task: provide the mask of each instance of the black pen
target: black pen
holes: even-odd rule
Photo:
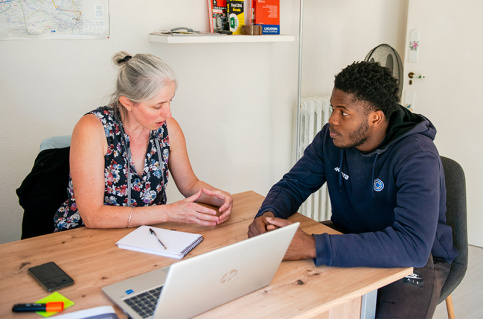
[[[151,228],[149,228],[151,234],[155,236],[158,241],[164,248],[164,249],[168,249],[167,248],[160,239],[157,235],[155,231]]]

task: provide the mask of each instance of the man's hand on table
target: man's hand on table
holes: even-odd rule
[[[312,258],[316,258],[315,238],[311,235],[306,233],[299,228],[298,229],[285,255],[284,260],[296,260]],[[292,222],[284,219],[274,217],[273,212],[267,212],[256,218],[249,227],[248,236],[251,237],[282,227],[292,224]]]

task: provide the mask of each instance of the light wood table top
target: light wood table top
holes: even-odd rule
[[[49,295],[27,272],[27,268],[51,261],[55,262],[75,280],[75,285],[57,291],[74,302],[74,306],[64,310],[64,313],[105,305],[114,305],[102,291],[102,287],[145,272],[172,264],[178,260],[170,258],[142,253],[118,248],[115,243],[134,229],[88,229],[84,227],[71,230],[8,243],[0,245],[1,266],[0,271],[0,318],[39,318],[36,313],[25,314],[11,313],[13,304],[34,302]],[[200,315],[199,318],[265,318],[269,317],[286,318],[311,318],[349,303],[360,305],[361,296],[412,273],[412,268],[392,268],[388,269],[368,268],[342,268],[321,266],[315,267],[313,260],[283,261],[271,284],[264,288]],[[234,203],[232,214],[228,221],[218,226],[208,227],[170,223],[155,225],[164,228],[203,234],[204,240],[184,258],[189,258],[246,239],[248,227],[265,197],[251,191],[233,195]],[[295,214],[289,220],[301,222],[301,228],[308,233],[338,233],[333,230],[300,214]],[[121,310],[114,306],[119,317],[126,318]]]

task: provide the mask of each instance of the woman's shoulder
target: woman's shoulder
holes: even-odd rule
[[[86,115],[92,114],[93,115],[102,120],[104,119],[105,120],[110,122],[114,121],[115,117],[115,111],[113,107],[107,106],[101,106],[85,114]]]
[[[105,135],[107,137],[120,135],[122,130],[122,124],[114,108],[109,106],[103,106],[105,107],[100,107],[84,115],[83,118],[86,118],[85,122],[89,121],[96,122],[100,125],[104,127]]]
[[[74,129],[74,133],[79,133],[85,136],[86,135],[95,134],[99,132],[103,132],[104,130],[103,124],[95,114],[87,113],[87,114],[80,118],[76,125]]]
[[[182,131],[181,128],[179,124],[175,119],[171,117],[166,120],[166,126],[168,133],[169,131],[170,136],[172,135],[176,135],[183,132]]]

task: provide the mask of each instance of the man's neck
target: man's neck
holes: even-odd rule
[[[369,138],[365,143],[361,145],[356,147],[359,151],[366,153],[372,152],[372,151],[376,150],[378,146],[382,143],[386,135],[386,132],[388,128],[388,121],[384,121],[381,125],[376,128],[378,129],[373,130],[369,136]]]

